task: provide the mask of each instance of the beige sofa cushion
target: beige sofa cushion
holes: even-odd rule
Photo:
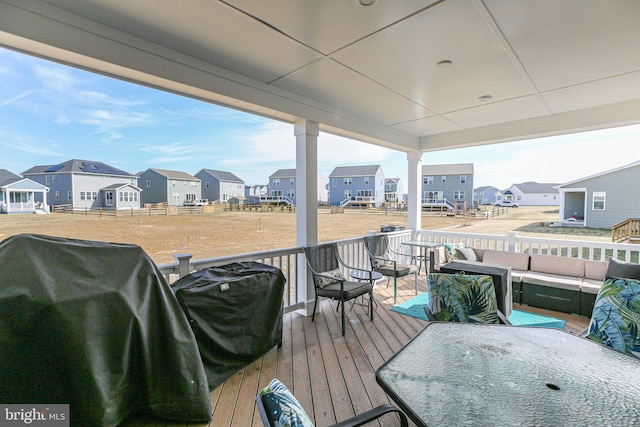
[[[534,273],[543,273],[561,276],[569,276],[581,279],[584,277],[585,267],[585,263],[583,259],[571,258],[535,254],[531,255],[530,266],[530,271]]]
[[[525,283],[556,288],[579,291],[583,282],[581,277],[563,276],[547,273],[531,272],[531,271],[524,276],[523,281]]]
[[[491,250],[485,250],[483,256],[482,260],[484,263],[502,266],[510,266],[514,272],[517,271],[527,271],[529,267],[529,254]]]
[[[602,280],[587,279],[583,279],[583,282],[581,286],[581,291],[585,293],[592,294],[597,294],[601,287],[603,282]]]
[[[590,279],[602,281],[605,279],[609,263],[605,261],[585,260],[585,273],[584,277],[587,279]]]

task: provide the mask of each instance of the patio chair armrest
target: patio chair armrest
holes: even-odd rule
[[[332,427],[358,427],[369,423],[374,420],[375,420],[388,413],[395,413],[399,416],[400,426],[404,427],[408,427],[408,421],[406,415],[401,410],[390,404],[384,404],[363,413],[357,415],[349,419],[333,425]]]
[[[497,313],[499,318],[499,322],[502,324],[509,326],[513,326],[512,325],[508,319],[502,312],[498,310]]]

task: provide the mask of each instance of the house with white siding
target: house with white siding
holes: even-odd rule
[[[202,198],[214,202],[227,202],[232,198],[240,198],[245,196],[244,181],[231,172],[208,169],[202,169],[194,175],[201,180],[201,190]]]
[[[637,185],[640,180],[640,160],[630,164],[578,179],[557,186],[560,200],[559,223],[563,225],[610,229],[614,225],[626,219],[635,218],[640,218],[640,189]]]
[[[130,173],[101,162],[88,160],[73,159],[54,165],[47,165],[35,166],[22,173],[23,177],[28,178],[40,184],[49,188],[45,203],[51,206],[70,206],[75,209],[120,209],[139,208],[141,189],[137,187],[137,177]],[[35,201],[40,201],[36,196]]]
[[[30,179],[21,177],[5,169],[0,169],[0,214],[31,213],[46,213],[49,209],[46,203],[46,194],[49,189],[45,186]]]
[[[559,183],[547,183],[525,182],[526,183],[513,184],[507,189],[502,191],[496,192],[494,201],[497,202],[504,200],[509,200],[517,203],[522,206],[559,206],[559,193],[557,187]]]

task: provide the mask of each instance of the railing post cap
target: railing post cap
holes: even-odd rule
[[[192,258],[192,254],[188,254],[187,253],[183,254],[173,254],[173,257],[177,260],[183,260]]]

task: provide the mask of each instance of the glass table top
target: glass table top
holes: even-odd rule
[[[413,419],[419,425],[516,425],[520,426],[597,425],[640,425],[640,360],[590,341],[555,329],[452,323],[430,323],[421,333],[377,371],[377,380],[385,390]]]

